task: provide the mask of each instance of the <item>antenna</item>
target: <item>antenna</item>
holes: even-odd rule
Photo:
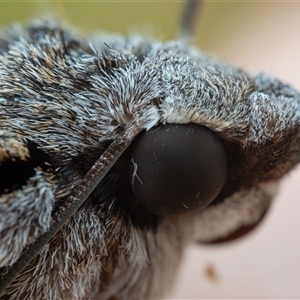
[[[187,0],[185,5],[183,14],[182,15],[179,38],[187,42],[189,42],[195,33],[197,19],[201,10],[202,2],[202,0]]]

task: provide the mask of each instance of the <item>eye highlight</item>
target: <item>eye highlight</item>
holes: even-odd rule
[[[222,189],[228,176],[229,165],[227,152],[222,142],[214,132],[203,126],[195,124],[168,124],[155,127],[149,131],[139,134],[132,144],[130,156],[130,164],[128,169],[130,184],[136,199],[136,201],[155,214],[160,215],[180,214],[182,213],[202,210],[215,199]]]

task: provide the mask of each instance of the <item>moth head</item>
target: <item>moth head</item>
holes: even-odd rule
[[[64,261],[72,276],[78,276],[73,264],[86,267],[93,276],[108,276],[103,281],[113,285],[116,270],[123,276],[128,266],[140,266],[139,262],[148,263],[148,253],[156,263],[162,256],[155,246],[166,252],[176,251],[174,262],[187,239],[192,238],[202,242],[216,242],[231,239],[254,227],[264,216],[274,195],[277,183],[299,160],[299,93],[287,85],[265,75],[253,76],[194,49],[181,42],[160,42],[140,36],[122,37],[116,36],[91,38],[92,50],[86,41],[52,23],[37,22],[26,29],[14,32],[3,53],[1,68],[1,100],[5,113],[1,121],[7,131],[1,139],[1,168],[8,164],[15,171],[1,193],[0,203],[9,217],[15,214],[13,227],[5,221],[12,233],[4,237],[10,239],[19,230],[18,219],[29,221],[22,229],[17,242],[19,248],[2,260],[4,266],[11,266],[29,243],[36,241],[16,265],[22,265],[21,271],[33,260],[34,272],[45,268],[38,263],[37,250],[49,242],[51,247],[39,257],[49,263],[60,249],[82,253]],[[1,282],[1,294],[16,278],[17,274],[10,273]],[[65,278],[67,272],[57,262],[60,278]],[[30,170],[17,180],[15,176],[20,170]],[[16,204],[21,204],[25,212],[20,214]],[[120,273],[115,267],[120,261],[123,269]],[[147,269],[138,268],[147,277]],[[11,213],[6,206],[6,200],[12,208]],[[64,244],[64,233],[70,238]],[[113,254],[108,257],[106,245]],[[107,273],[102,272],[102,266],[109,269]],[[20,275],[26,281],[31,276],[27,276]],[[44,68],[37,67],[37,62],[42,64]],[[2,153],[8,153],[4,160]]]
[[[159,103],[162,124],[140,134],[133,142],[130,154],[127,159],[129,165],[128,182],[131,187],[128,191],[132,198],[131,206],[144,208],[161,217],[174,214],[192,213],[195,217],[195,239],[204,242],[218,242],[232,240],[247,233],[258,225],[265,215],[277,190],[278,182],[298,161],[299,125],[299,93],[289,86],[275,79],[263,74],[252,76],[205,56],[199,56],[194,59],[200,64],[188,65],[179,65],[178,61],[172,61],[165,69],[172,69],[177,77],[166,77],[164,83],[168,91],[165,100]],[[187,86],[195,87],[191,93]],[[206,132],[214,142],[207,138]]]

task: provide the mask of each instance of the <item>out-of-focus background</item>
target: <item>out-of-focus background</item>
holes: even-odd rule
[[[192,244],[188,248],[176,283],[165,299],[246,298],[285,298],[300,298],[300,169],[299,167],[284,179],[280,192],[268,214],[258,229],[244,238],[232,243],[216,246],[204,246]],[[197,23],[195,44],[206,52],[210,52],[231,63],[239,66],[250,72],[265,72],[290,83],[300,90],[300,2],[244,2],[238,1],[224,2],[205,2]],[[181,14],[184,6],[184,2],[147,2],[141,1],[129,2],[125,1],[97,2],[34,2],[20,1],[18,2],[0,2],[0,24],[6,25],[12,22],[24,22],[32,17],[51,12],[74,24],[83,32],[102,30],[123,33],[133,30],[151,34],[161,39],[175,38],[179,28]]]

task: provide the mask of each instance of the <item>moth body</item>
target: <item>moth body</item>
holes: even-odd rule
[[[172,282],[184,250],[189,241],[213,242],[229,239],[237,232],[255,226],[263,217],[275,193],[278,182],[299,160],[300,94],[290,86],[264,74],[252,75],[209,56],[179,40],[162,42],[143,36],[94,35],[85,39],[70,28],[66,28],[51,20],[35,20],[25,27],[13,27],[1,33],[0,44],[0,176],[1,180],[0,209],[0,274],[4,277],[9,268],[18,260],[24,250],[46,231],[50,230],[53,216],[104,150],[127,128],[137,121],[146,133],[159,124],[196,124],[207,127],[224,143],[229,161],[228,177],[222,190],[212,203],[199,212],[165,215],[157,215],[141,205],[134,196],[128,174],[130,147],[124,153],[82,206],[31,262],[0,299],[148,299],[160,297]],[[140,172],[137,165],[136,176]]]

